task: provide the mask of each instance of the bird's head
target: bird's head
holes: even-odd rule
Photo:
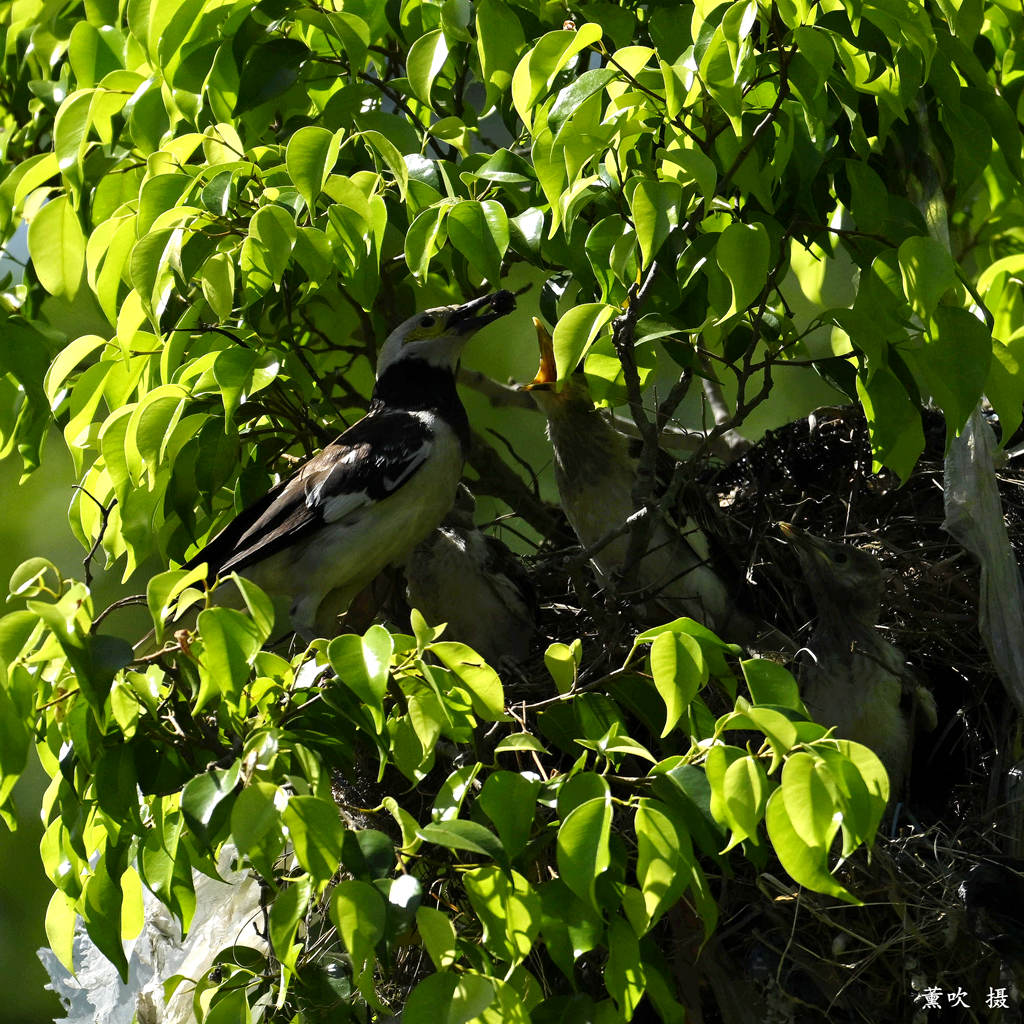
[[[780,522],[778,526],[784,537],[794,548],[820,617],[839,617],[873,625],[877,620],[884,584],[882,567],[876,558],[867,552],[849,545],[834,543],[806,532],[789,523]]]
[[[465,344],[476,331],[514,310],[515,298],[511,292],[502,290],[462,304],[443,306],[422,311],[410,317],[392,331],[378,353],[377,379],[393,364],[406,360],[420,360],[434,366],[454,371]]]
[[[522,390],[529,391],[540,409],[550,418],[577,408],[581,411],[593,411],[593,403],[584,375],[579,372],[570,375],[562,381],[558,381],[557,369],[553,346],[553,339],[541,321],[534,316],[533,323],[538,337],[539,365],[535,378],[530,382],[521,386]]]

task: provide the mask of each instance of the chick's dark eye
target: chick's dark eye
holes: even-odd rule
[[[420,326],[424,328],[428,328],[433,326],[435,322],[434,317],[430,316],[424,316],[420,322]]]
[[[833,559],[837,564],[842,564],[848,561],[848,556],[844,551],[839,551],[834,554]]]

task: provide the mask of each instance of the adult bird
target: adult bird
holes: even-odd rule
[[[612,583],[624,569],[630,542],[627,520],[635,511],[633,496],[638,460],[631,450],[630,440],[613,427],[594,405],[584,376],[577,372],[558,382],[551,336],[535,317],[541,361],[535,380],[525,385],[547,420],[547,433],[552,446],[554,474],[561,505],[580,542],[602,578]],[[632,575],[643,615],[670,618],[686,615],[698,619],[729,640],[747,640],[757,629],[736,606],[730,589],[711,563],[709,538],[686,511],[659,509],[647,547]]]
[[[304,641],[334,634],[337,617],[385,566],[398,563],[435,528],[453,503],[469,442],[469,423],[454,382],[461,351],[475,332],[515,309],[514,295],[503,290],[462,304],[431,308],[408,318],[389,335],[378,354],[376,380],[367,414],[255,503],[243,510],[183,566],[188,570],[206,564],[208,582],[236,571],[274,597],[287,600],[291,626]]]
[[[909,767],[913,730],[917,723],[932,729],[936,723],[935,703],[929,690],[916,683],[906,667],[903,652],[882,637],[876,628],[884,589],[883,568],[873,555],[850,545],[831,542],[806,532],[789,523],[779,522],[779,528],[796,553],[817,611],[817,621],[806,650],[810,657],[797,672],[803,698],[812,717],[822,725],[835,726],[838,736],[861,743],[875,751],[887,769],[893,798],[901,792]],[[920,723],[914,721],[915,710],[920,713]]]

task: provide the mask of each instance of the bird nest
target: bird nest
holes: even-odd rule
[[[771,1021],[924,1021],[929,1009],[942,1009],[944,1020],[987,1020],[1003,997],[1011,1015],[1020,1013],[1021,953],[1024,949],[1024,893],[1021,825],[1009,803],[1020,749],[1018,716],[991,664],[977,629],[979,567],[944,530],[943,465],[946,425],[939,414],[925,413],[926,450],[905,485],[887,470],[874,474],[867,428],[861,409],[849,407],[823,411],[769,433],[740,460],[706,478],[752,555],[749,575],[758,613],[800,641],[814,612],[793,552],[778,540],[777,522],[790,520],[813,533],[868,549],[882,564],[888,578],[880,626],[936,697],[940,723],[934,732],[917,736],[907,804],[897,811],[890,835],[841,866],[841,882],[865,901],[862,907],[848,907],[764,875],[730,900],[754,922],[727,942],[761,986]],[[1006,524],[1016,550],[1024,539],[1024,474],[1009,460],[998,474]]]
[[[805,637],[814,612],[794,553],[778,539],[777,522],[791,520],[810,532],[869,550],[883,565],[887,582],[879,628],[902,650],[914,672],[933,691],[939,708],[939,728],[917,744],[911,790],[914,807],[925,807],[927,819],[968,818],[991,810],[988,780],[1011,767],[996,763],[996,753],[1010,750],[1016,716],[983,646],[977,627],[979,571],[976,561],[944,531],[943,468],[945,425],[940,414],[928,412],[925,419],[926,449],[904,486],[889,470],[874,474],[866,423],[858,407],[825,410],[772,432],[742,458],[709,479],[734,529],[743,532],[746,549],[753,551],[749,572],[757,611],[798,640]],[[1024,540],[1024,476],[1011,460],[1001,471],[999,482],[1008,529],[1015,544]]]
[[[941,1009],[944,1020],[989,1020],[993,1011],[987,1004],[1005,999],[1010,1020],[1021,1010],[1024,984],[1024,860],[1024,826],[1008,804],[1020,749],[1018,716],[989,660],[977,628],[979,577],[978,563],[944,531],[943,467],[946,425],[939,413],[925,413],[926,449],[905,484],[887,470],[874,474],[867,426],[859,407],[827,409],[773,431],[733,464],[708,470],[701,480],[721,506],[736,549],[746,560],[752,611],[799,641],[806,639],[815,613],[794,552],[781,539],[776,523],[790,520],[809,532],[864,548],[880,560],[888,581],[879,626],[937,698],[939,726],[916,740],[908,799],[870,853],[860,850],[839,869],[840,882],[865,902],[857,908],[796,888],[778,868],[759,871],[741,860],[735,877],[722,879],[719,934],[703,955],[723,960],[722,976],[748,978],[767,1021],[924,1021],[930,1009]],[[533,575],[541,593],[542,632],[552,639],[582,636],[585,651],[603,650],[609,667],[632,636],[629,614],[617,616],[606,595],[587,585],[585,564],[562,551],[538,557]],[[999,473],[1006,523],[1016,549],[1024,540],[1024,472],[1010,459]],[[723,1010],[723,999],[709,999],[704,1020],[747,1021],[756,1018]]]

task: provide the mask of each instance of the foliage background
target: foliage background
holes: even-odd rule
[[[798,408],[821,377],[866,407],[877,463],[907,477],[923,445],[918,408],[929,397],[944,409],[952,436],[986,393],[1011,431],[1021,421],[1021,292],[1021,11],[1011,3],[820,2],[563,5],[536,0],[310,4],[91,0],[83,4],[5,5],[1,222],[6,237],[27,221],[31,266],[5,298],[0,390],[2,452],[33,472],[55,422],[75,463],[70,530],[127,578],[144,579],[187,551],[364,408],[374,340],[417,306],[531,278],[564,375],[583,357],[595,394],[630,411],[653,459],[652,402],[668,391],[660,416],[704,420],[698,379],[715,368],[745,420],[770,389]],[[51,940],[65,958],[76,913],[102,950],[119,959],[121,890],[140,872],[173,912],[188,917],[187,872],[230,834],[279,895],[272,924],[284,983],[304,984],[295,927],[308,906],[339,928],[362,1001],[375,1005],[370,970],[398,955],[408,921],[380,896],[397,880],[362,861],[332,829],[303,828],[299,807],[331,815],[328,775],[369,748],[416,785],[431,776],[438,734],[468,747],[481,723],[501,720],[502,684],[416,622],[416,638],[341,638],[319,652],[344,682],[306,702],[291,665],[258,651],[269,630],[261,596],[250,594],[248,619],[223,609],[204,611],[196,651],[172,651],[145,677],[113,627],[94,628],[105,596],[37,559],[11,581],[23,608],[4,619],[3,795],[21,770],[19,755],[34,739],[51,775]],[[716,914],[679,808],[628,792],[640,852],[612,833],[612,793],[593,769],[651,757],[616,704],[574,691],[575,648],[556,645],[547,666],[588,757],[522,832],[493,799],[463,805],[467,774],[427,788],[435,820],[418,835],[398,811],[405,855],[431,850],[421,874],[473,880],[452,897],[472,923],[457,948],[436,908],[417,922],[436,967],[421,992],[466,1001],[488,992],[508,1011],[539,998],[524,962],[536,939],[569,978],[575,970],[552,912],[538,941],[537,895],[596,913],[592,947],[608,951],[604,1013],[629,1017],[645,989],[672,1015],[653,930],[685,876],[700,924],[710,931]],[[708,773],[706,858],[727,842],[763,866],[765,830],[794,880],[842,899],[849,896],[827,868],[840,807],[846,852],[874,836],[885,794],[870,756],[829,740],[806,718],[790,679],[764,665],[726,663],[721,646],[689,622],[644,635],[628,677],[654,704],[631,709],[659,757],[678,751],[659,742],[753,728],[765,738],[756,751],[729,744],[661,760],[652,785]],[[496,378],[530,376],[529,336],[515,335],[467,359]],[[285,839],[278,799],[289,793],[304,875],[293,885],[274,865]],[[158,630],[189,581],[171,572],[151,581],[150,609]],[[210,979],[209,997],[226,1018],[246,1000],[242,989]],[[716,719],[699,695],[711,677],[736,705]],[[528,514],[493,472],[479,487]],[[533,462],[541,462],[538,418],[509,412],[534,437]],[[190,725],[184,744],[167,734],[167,707]],[[558,886],[539,868],[556,833]],[[533,781],[497,771],[490,793]],[[376,924],[375,945],[352,933],[354,920]],[[355,878],[326,893],[339,860]],[[333,702],[335,736],[319,718],[320,700]],[[474,396],[474,423],[499,423]],[[537,892],[510,864],[539,873]],[[499,466],[484,452],[470,474]],[[488,863],[468,869],[466,850]]]

